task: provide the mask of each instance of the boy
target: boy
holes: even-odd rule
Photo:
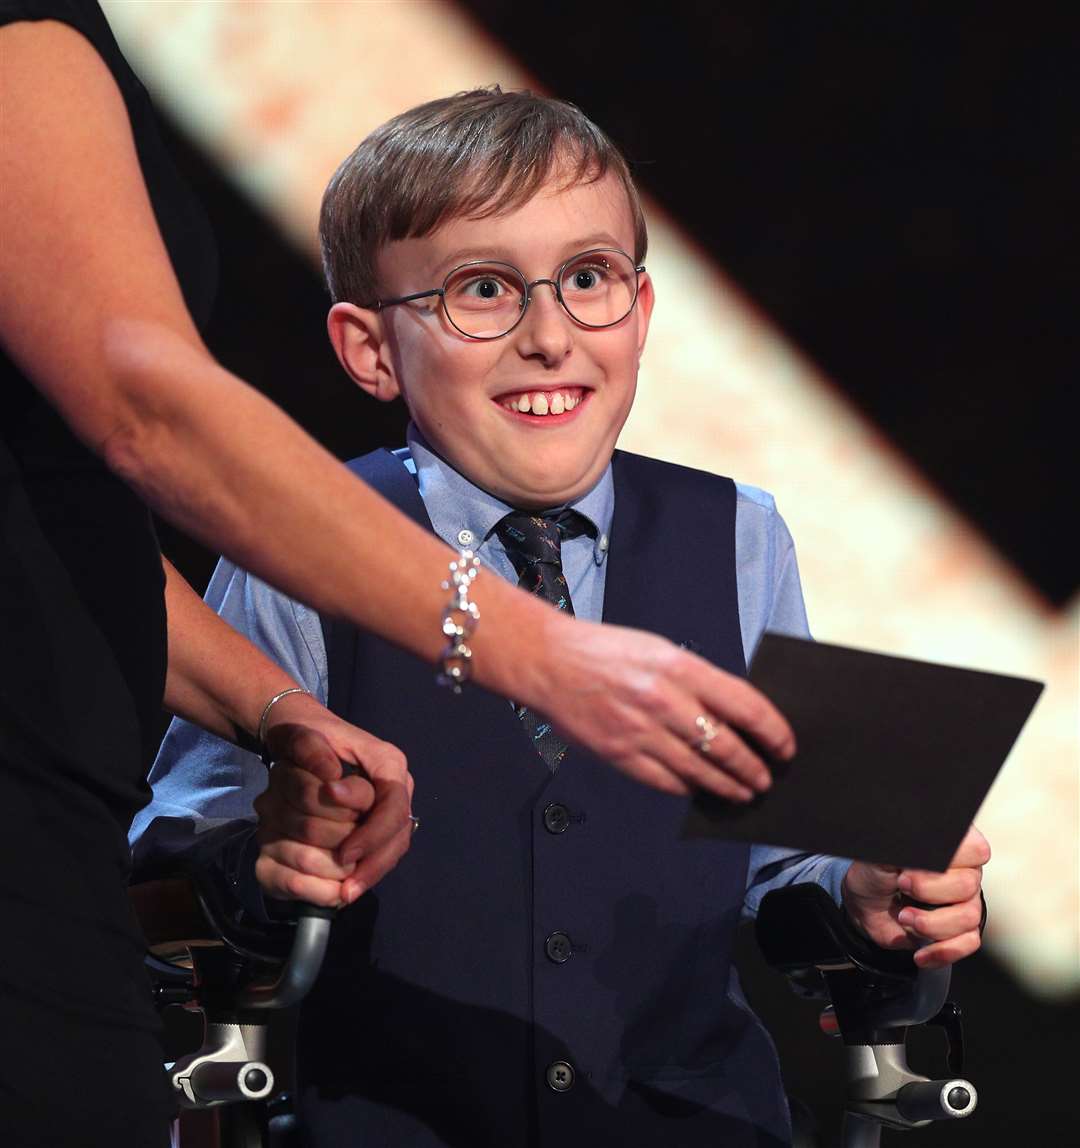
[[[679,838],[685,803],[635,785],[578,749],[568,752],[543,718],[476,691],[449,696],[392,646],[308,611],[225,563],[211,584],[210,600],[338,713],[405,751],[417,782],[413,806],[423,825],[405,862],[336,923],[324,977],[303,1011],[298,1057],[301,1116],[312,1145],[785,1145],[791,1136],[776,1057],[769,1038],[742,999],[730,957],[735,926],[773,884],[818,880],[880,944],[907,943],[893,903],[900,875],[877,867],[780,850]],[[320,230],[333,303],[328,334],[346,372],[381,401],[403,395],[412,418],[407,451],[374,453],[352,464],[373,486],[453,545],[479,550],[486,572],[519,581],[582,617],[631,623],[692,646],[717,665],[740,674],[765,628],[807,634],[791,540],[767,495],[718,477],[612,451],[631,405],[654,293],[644,265],[646,229],[625,160],[578,110],[554,100],[495,90],[468,93],[415,108],[372,133],[338,170],[325,195]],[[248,819],[264,773],[255,758],[174,725],[153,773],[155,801],[136,827],[139,855],[153,854],[156,818]],[[986,849],[972,837],[947,875],[914,874],[913,896],[950,907],[914,914],[925,963],[945,963],[978,947],[978,878]],[[316,818],[304,829],[314,849],[296,867],[330,880],[355,858],[344,835]],[[685,733],[704,755],[729,732],[701,714]],[[224,859],[239,887],[250,889],[251,850],[239,847]],[[289,806],[263,798],[264,833]]]

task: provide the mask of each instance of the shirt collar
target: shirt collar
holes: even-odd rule
[[[436,534],[455,549],[465,548],[479,550],[502,517],[514,508],[474,484],[434,451],[414,424],[410,423],[407,430],[407,442],[415,467],[420,493]],[[586,517],[597,529],[593,541],[594,560],[598,566],[605,562],[614,505],[614,491],[610,461],[599,480],[588,492],[568,505]]]

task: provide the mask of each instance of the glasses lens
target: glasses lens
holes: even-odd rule
[[[512,265],[496,262],[469,264],[451,271],[444,284],[444,302],[448,316],[453,324],[466,335],[479,338],[489,338],[503,334],[512,328],[519,318],[527,289],[525,281]]]
[[[584,253],[571,259],[563,267],[560,279],[560,289],[565,306],[574,319],[583,325],[601,327],[617,323],[631,311],[636,300],[637,288],[637,274],[634,263],[625,253],[615,250],[597,250]]]

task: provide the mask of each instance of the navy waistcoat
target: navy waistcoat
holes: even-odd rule
[[[313,1145],[592,1148],[602,1145],[661,1148],[787,1144],[787,1124],[774,1049],[759,1021],[729,993],[733,939],[744,894],[748,857],[746,845],[680,838],[687,802],[645,788],[574,746],[555,775],[547,771],[506,701],[472,685],[460,697],[436,686],[432,669],[377,637],[325,619],[331,708],[404,750],[417,783],[413,806],[423,825],[399,866],[336,922],[325,974],[303,1011],[299,1049],[302,1113]],[[735,489],[732,481],[617,451],[614,461],[615,505],[607,563],[604,621],[648,629],[692,647],[729,672],[745,674],[738,613],[734,547]],[[349,465],[409,516],[431,529],[415,479],[392,453],[380,450]],[[384,577],[393,578],[395,557],[388,553]]]

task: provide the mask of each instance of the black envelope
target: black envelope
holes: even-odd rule
[[[694,799],[684,829],[686,836],[710,836],[790,847],[902,867],[943,871],[948,865],[1043,689],[1044,683],[766,633],[755,656],[749,678],[785,715],[796,733],[798,752],[789,764],[773,764],[774,787],[744,807],[701,794]]]

